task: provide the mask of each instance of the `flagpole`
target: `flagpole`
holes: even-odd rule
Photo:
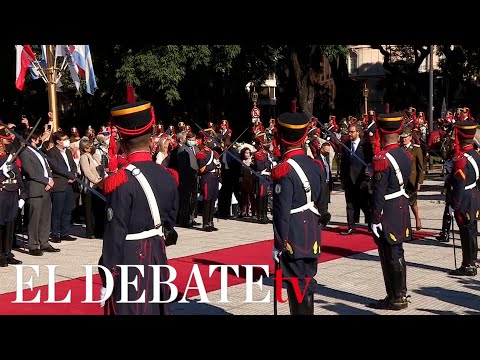
[[[53,123],[52,128],[52,132],[56,132],[58,129],[58,123],[57,100],[56,84],[55,51],[55,45],[46,45],[46,60],[47,66],[48,92],[49,110],[52,114],[52,119]]]

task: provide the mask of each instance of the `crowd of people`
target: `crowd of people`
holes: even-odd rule
[[[71,225],[82,218],[85,223],[85,238],[104,238],[101,263],[110,269],[121,263],[117,242],[125,238],[132,248],[141,263],[146,256],[144,240],[163,237],[167,246],[176,243],[175,226],[190,228],[198,226],[205,232],[217,231],[213,218],[251,218],[262,224],[273,223],[275,238],[273,257],[286,275],[304,278],[315,275],[320,243],[320,231],[331,221],[328,210],[334,178],[339,179],[345,195],[347,228],[341,235],[355,235],[361,212],[378,246],[388,296],[376,303],[376,307],[398,310],[408,306],[406,291],[406,269],[402,242],[412,240],[410,209],[414,213],[416,230],[422,229],[416,195],[424,182],[426,157],[429,148],[424,115],[411,107],[402,113],[377,115],[371,110],[359,121],[353,117],[341,121],[339,127],[333,114],[325,124],[296,111],[282,114],[265,128],[259,119],[253,120],[248,141],[240,143],[235,140],[226,118],[218,124],[209,123],[196,133],[190,126],[182,122],[165,130],[162,124],[156,124],[153,109],[148,101],[112,108],[112,122],[97,131],[89,126],[83,138],[75,126],[68,134],[60,129],[52,133],[50,123],[40,132],[24,118],[21,126],[0,123],[0,160],[2,183],[0,190],[0,267],[21,263],[11,252],[16,243],[14,233],[23,227],[27,229],[29,254],[35,256],[61,251],[50,244],[77,240],[71,234]],[[480,211],[478,191],[480,157],[473,147],[477,127],[467,108],[461,108],[456,114],[448,113],[440,126],[454,136],[449,150],[450,164],[445,184],[447,197],[444,223],[455,217],[460,229],[463,258],[461,267],[452,271],[453,275],[476,276],[476,222]],[[307,285],[305,303],[296,302],[293,288],[287,286],[292,314],[313,314],[313,285]],[[165,249],[155,247],[148,250],[155,263],[165,263]],[[144,217],[130,217],[135,209],[135,214],[150,213],[152,218],[146,226]],[[438,237],[445,242],[449,221]],[[109,310],[118,311],[117,305],[112,299]],[[337,161],[337,175],[333,174],[333,161]],[[166,312],[148,307],[145,312]],[[202,216],[202,224],[195,222],[198,213]],[[145,193],[145,201],[139,199]]]

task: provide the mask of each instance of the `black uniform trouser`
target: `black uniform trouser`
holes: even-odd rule
[[[300,296],[304,295],[302,300],[298,298],[292,280],[285,280],[289,304],[290,314],[293,315],[314,315],[314,306],[313,296],[316,291],[317,282],[314,278],[317,272],[318,258],[291,259],[286,255],[282,255],[280,263],[283,278],[289,278],[298,279],[298,285],[297,292],[300,291]],[[307,285],[307,278],[311,278],[310,279]]]
[[[97,238],[103,238],[104,228],[104,221],[105,203],[99,197],[95,195],[90,191],[86,193],[82,193],[82,202],[84,205],[85,213],[86,235],[87,237],[94,236]],[[96,189],[98,191],[102,190]]]
[[[214,213],[215,209],[215,203],[216,199],[211,199],[209,200],[204,200],[203,202],[202,217],[202,222],[203,228],[209,227],[214,227],[213,220]]]
[[[179,187],[179,207],[178,218],[177,222],[182,226],[187,226],[190,222],[192,214],[193,216],[194,205],[194,201],[193,196],[197,197],[197,179],[196,175],[192,175],[188,174],[181,177]]]
[[[449,213],[449,205],[450,204],[446,203],[443,215],[442,222],[442,227],[441,232],[446,235],[449,234],[450,229],[451,225],[451,217]]]
[[[457,223],[459,228],[460,238],[462,250],[462,266],[466,267],[471,266],[475,266],[475,261],[477,257],[477,224],[475,220],[468,221],[464,219],[462,215],[456,213],[455,215]]]
[[[403,244],[390,245],[384,238],[382,235],[378,242],[378,249],[383,275],[387,296],[389,300],[400,299],[406,296],[407,289],[406,284],[406,263],[404,257],[404,253]]]
[[[230,216],[230,212],[231,202],[233,190],[233,184],[234,180],[232,177],[232,172],[228,169],[224,169],[222,172],[222,186],[219,192],[218,199],[218,212],[220,217],[226,217]],[[237,198],[237,200],[241,200]]]
[[[10,256],[12,248],[14,233],[15,221],[13,220],[2,225],[0,225],[0,263],[6,263],[8,257]]]
[[[256,180],[256,191],[257,219],[259,220],[263,220],[267,219],[268,205],[268,190],[269,184],[267,176],[262,176],[262,178]]]
[[[360,214],[360,209],[364,214],[366,223],[369,224],[370,222],[371,213],[369,205],[369,196],[368,189],[364,186],[362,182],[358,182],[354,185],[350,180],[345,186],[345,192],[346,208],[348,228],[351,229],[355,229],[356,223],[358,222]]]

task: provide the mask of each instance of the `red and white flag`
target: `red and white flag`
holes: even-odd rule
[[[24,86],[25,78],[30,65],[35,61],[36,61],[36,57],[31,48],[30,45],[15,45],[16,51],[16,88],[19,90],[23,90]]]

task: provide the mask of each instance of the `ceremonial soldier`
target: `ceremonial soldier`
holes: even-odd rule
[[[111,111],[112,117],[121,137],[121,142],[127,157],[127,165],[105,179],[104,190],[107,197],[105,229],[102,254],[99,264],[104,266],[113,274],[114,285],[113,292],[107,301],[107,313],[120,315],[129,314],[169,314],[168,303],[152,303],[155,288],[160,279],[168,279],[168,271],[163,267],[154,269],[148,265],[167,265],[165,246],[176,243],[177,237],[174,227],[179,203],[178,187],[178,176],[174,170],[165,168],[153,162],[150,154],[152,126],[155,122],[152,105],[147,100],[114,107]],[[165,301],[170,297],[170,287],[160,284],[160,300]],[[127,289],[122,289],[122,277],[130,282],[136,280],[134,286],[129,285]],[[105,293],[105,272],[99,271],[103,281],[102,297]],[[137,266],[143,269],[142,273],[136,268],[121,268],[122,265]],[[145,298],[140,302],[133,302],[141,296]],[[128,300],[123,297],[124,293],[128,294]],[[159,270],[160,274],[154,272]]]
[[[418,121],[416,113],[416,108],[412,107],[410,107],[404,110],[404,116],[406,120],[405,123],[405,125],[410,127],[412,130],[416,128],[418,128]]]
[[[180,132],[181,132],[185,131],[186,127],[185,123],[182,121],[181,120],[178,124],[179,133]]]
[[[254,143],[255,145],[255,139],[259,133],[265,132],[265,131],[264,127],[259,118],[255,118],[254,120],[253,118],[253,125],[251,129],[251,135]]]
[[[12,141],[11,136],[6,132],[8,131],[4,126],[0,125],[0,204],[0,267],[5,267],[9,264],[19,264],[23,263],[15,258],[11,251],[13,244],[14,236],[15,220],[18,214],[18,209],[23,207],[25,200],[27,194],[15,159],[13,159],[13,154],[9,154],[7,150]]]
[[[229,124],[227,120],[222,120],[220,126],[220,130],[217,136],[220,141],[224,143],[229,139],[230,141],[232,134],[232,130],[229,128]]]
[[[311,157],[313,159],[318,159],[320,156],[320,149],[321,147],[319,138],[321,133],[321,130],[315,126],[312,126],[308,132],[307,138],[305,142],[305,145],[307,145],[307,155]]]
[[[320,213],[318,209],[324,209],[323,189],[326,185],[325,174],[322,162],[308,157],[302,148],[307,135],[308,117],[302,113],[285,113],[280,115],[277,122],[278,136],[283,156],[281,162],[272,171],[273,189],[273,213],[274,247],[272,251],[272,256],[275,262],[279,263],[283,278],[297,279],[303,299],[298,298],[292,281],[285,279],[291,315],[314,315],[314,305],[313,298],[317,284],[314,278],[317,272],[318,259],[321,251],[321,236],[322,224],[326,225],[329,220],[329,214],[325,212]]]
[[[170,125],[166,131],[166,134],[171,137],[175,137],[176,133],[176,129],[175,129],[174,125]]]
[[[364,127],[364,132],[366,140],[371,144],[373,149],[373,153],[376,154],[381,151],[379,131],[377,131],[376,118],[376,114],[374,110],[369,110],[366,118],[367,122]]]
[[[164,124],[158,124],[154,126],[153,135],[158,137],[162,136],[165,132],[163,125]]]
[[[266,133],[268,138],[272,140],[275,134],[275,126],[276,120],[273,118],[272,117],[269,121],[269,126],[265,129],[265,133]]]
[[[339,127],[336,122],[336,118],[334,115],[330,115],[329,117],[329,121],[326,127],[328,132],[335,133],[336,133],[339,131]]]
[[[421,219],[418,212],[417,193],[423,183],[425,174],[424,173],[424,160],[422,151],[420,145],[412,143],[412,131],[409,126],[405,126],[401,135],[401,142],[403,146],[409,153],[412,158],[411,172],[409,178],[406,188],[407,195],[409,196],[409,203],[416,220],[416,230],[421,230],[422,228]]]
[[[207,128],[203,130],[203,131],[212,136],[216,137],[217,135],[216,130],[215,132],[215,127],[213,122],[209,121],[208,123],[207,121]]]
[[[473,139],[475,135],[477,127],[476,123],[470,120],[461,120],[455,124],[455,144],[456,154],[453,160],[453,166],[447,200],[450,207],[449,212],[452,217],[454,216],[459,228],[462,251],[462,264],[460,268],[450,271],[449,275],[470,276],[474,276],[478,273],[475,264],[477,248],[476,242],[477,236],[477,221],[480,213],[479,204],[479,192],[478,188],[480,177],[479,171],[480,165],[480,155],[473,149]]]
[[[372,214],[372,225],[373,239],[377,245],[387,294],[386,298],[378,301],[370,306],[381,309],[398,310],[408,307],[406,280],[406,264],[404,256],[403,241],[411,239],[411,229],[408,196],[404,190],[410,176],[412,160],[408,152],[398,144],[399,136],[404,124],[404,118],[401,113],[392,113],[377,116],[377,128],[380,132],[382,151],[374,156],[372,166],[374,173],[373,177]]]
[[[255,179],[255,186],[257,209],[257,218],[260,223],[264,224],[268,223],[267,213],[268,207],[268,190],[270,182],[270,175],[273,164],[268,151],[271,145],[268,141],[265,132],[260,132],[255,139],[257,150],[254,156],[254,161],[253,168],[259,176]]]
[[[456,113],[457,121],[473,120],[470,113],[470,109],[467,107],[456,108]]]
[[[202,131],[199,136],[202,138],[202,147],[200,151],[196,153],[196,157],[198,164],[198,172],[200,177],[199,186],[200,191],[203,197],[203,223],[202,230],[209,232],[219,230],[214,226],[213,217],[215,210],[215,203],[218,197],[220,178],[220,172],[221,164],[219,158],[219,154],[214,150],[215,146],[215,143],[210,135]]]

